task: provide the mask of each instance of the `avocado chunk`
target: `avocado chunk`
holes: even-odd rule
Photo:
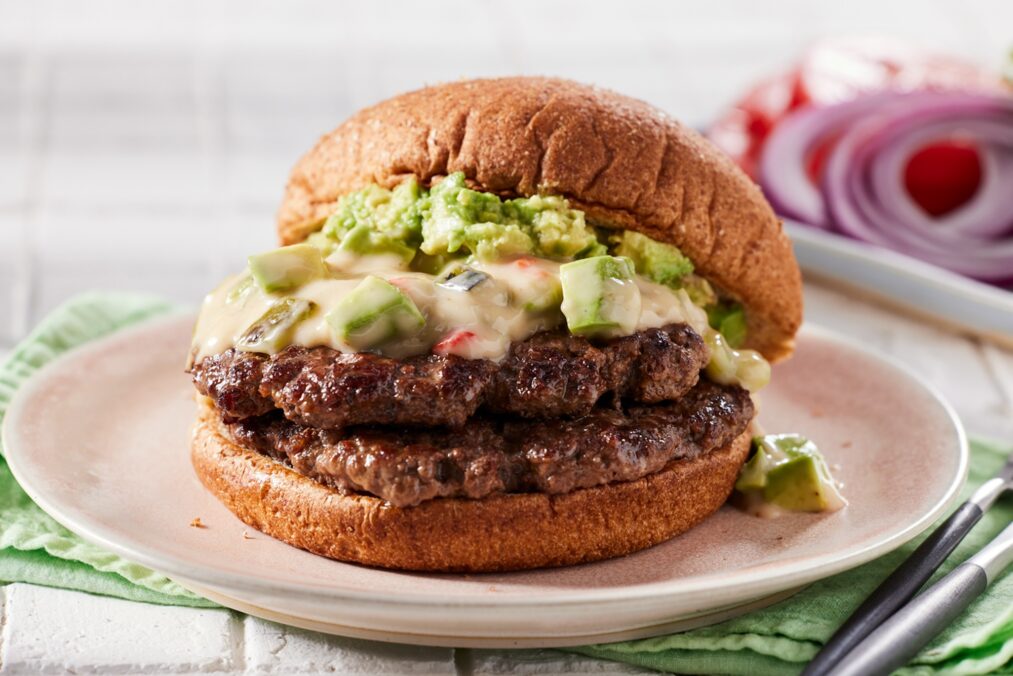
[[[757,436],[753,440],[753,455],[743,468],[735,487],[742,492],[753,492],[761,495],[764,501],[791,511],[820,512],[836,510],[845,504],[823,458],[815,444],[804,437],[794,434]]]
[[[612,336],[632,333],[639,319],[641,308],[640,291],[634,280],[634,266],[628,258],[604,255],[583,259],[564,264],[559,269],[563,297],[561,308],[571,333],[578,335]]]
[[[326,321],[337,338],[357,350],[365,350],[379,346],[396,338],[413,335],[424,327],[425,319],[413,301],[399,289],[386,280],[371,275],[365,278],[326,315]]]
[[[740,348],[745,342],[747,327],[743,308],[740,304],[727,301],[721,301],[707,307],[707,313],[710,326],[723,335],[728,344],[733,348]]]
[[[284,348],[289,343],[293,331],[297,325],[311,315],[315,308],[315,304],[307,300],[294,298],[285,298],[273,304],[260,318],[250,325],[236,342],[236,346],[240,351],[275,353]]]
[[[659,284],[680,288],[683,278],[691,274],[694,269],[692,262],[676,247],[656,241],[632,230],[626,230],[611,238],[615,245],[614,251],[618,255],[630,258],[633,262],[637,271]]]
[[[253,278],[264,291],[273,292],[295,288],[315,279],[325,277],[326,267],[321,250],[317,247],[302,243],[251,256],[247,260]]]
[[[808,456],[800,456],[779,464],[768,474],[767,483],[764,489],[764,500],[793,511],[817,512],[826,510],[830,503],[827,493],[828,489],[821,479],[816,460]]]

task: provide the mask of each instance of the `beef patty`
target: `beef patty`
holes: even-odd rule
[[[397,506],[411,506],[436,497],[482,498],[496,493],[519,492],[565,493],[580,488],[636,479],[658,471],[672,460],[692,458],[727,445],[745,430],[755,412],[748,392],[736,386],[720,386],[703,379],[678,401],[651,405],[633,405],[624,411],[602,407],[574,420],[533,421],[489,415],[476,416],[462,429],[443,428],[404,430],[379,427],[360,427],[340,431],[319,429],[296,424],[277,412],[223,424],[225,433],[239,445],[282,461],[302,474],[345,493],[367,493],[384,499]]]
[[[231,421],[261,415],[278,408],[293,422],[317,428],[334,429],[363,424],[461,427],[481,406],[487,412],[542,419],[587,415],[604,395],[648,404],[678,399],[696,384],[709,356],[701,337],[687,325],[679,324],[641,331],[636,334],[597,343],[563,332],[544,332],[512,345],[509,353],[500,363],[431,354],[398,360],[367,353],[345,354],[331,348],[290,346],[274,356],[230,350],[201,360],[192,371],[194,384]]]

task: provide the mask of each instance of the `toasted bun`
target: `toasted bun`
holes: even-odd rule
[[[561,495],[507,494],[479,500],[441,498],[408,508],[396,508],[375,497],[344,495],[255,452],[238,447],[222,434],[218,415],[211,405],[202,402],[191,441],[192,461],[200,481],[246,524],[289,544],[334,559],[388,568],[423,571],[503,571],[574,564],[620,556],[657,544],[695,526],[725,503],[749,450],[748,432],[728,446],[692,460],[673,461],[662,471],[635,481],[584,489]]]
[[[359,112],[321,140],[293,169],[278,216],[278,230],[282,243],[296,243],[320,227],[340,196],[374,183],[390,188],[411,175],[428,185],[453,172],[463,172],[473,188],[505,195],[561,194],[599,225],[636,230],[679,247],[694,263],[699,274],[745,305],[751,346],[773,361],[790,354],[802,314],[801,280],[791,244],[757,186],[704,138],[648,104],[613,92],[558,79],[516,77],[444,84],[401,95]]]

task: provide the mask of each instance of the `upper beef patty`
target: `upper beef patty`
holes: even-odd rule
[[[305,475],[345,493],[369,493],[398,506],[409,506],[438,497],[482,498],[496,493],[535,491],[556,494],[617,481],[631,481],[658,471],[672,460],[691,458],[727,445],[745,430],[755,412],[748,392],[736,386],[720,386],[703,379],[678,402],[633,406],[624,411],[599,407],[583,417],[570,420],[534,421],[480,415],[459,431],[445,428],[408,430],[364,426],[340,431],[318,429],[296,424],[276,412],[223,425],[225,432],[235,443],[278,459]]]
[[[409,425],[461,427],[482,405],[486,411],[530,418],[574,417],[589,413],[601,397],[610,393],[620,399],[651,403],[678,399],[695,385],[709,353],[700,336],[688,326],[679,323],[599,343],[563,332],[542,332],[514,345],[501,363],[430,354],[399,360],[366,353],[346,354],[327,347],[308,348],[292,346],[273,356],[232,350],[203,359],[191,372],[198,391],[211,398],[227,420],[241,420],[280,408],[289,420],[310,427],[334,429],[363,424]]]

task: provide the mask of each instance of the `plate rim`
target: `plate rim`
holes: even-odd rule
[[[806,323],[798,334],[809,335],[859,351],[885,367],[900,372],[922,388],[940,409],[955,432],[958,446],[957,471],[944,492],[923,516],[891,535],[861,547],[848,549],[843,558],[837,551],[778,566],[776,572],[755,580],[756,572],[748,567],[737,571],[593,590],[574,588],[549,591],[514,598],[495,595],[490,597],[460,596],[438,598],[431,594],[377,590],[335,589],[323,590],[309,583],[266,580],[258,576],[206,568],[175,556],[163,555],[145,545],[122,543],[108,527],[89,524],[87,514],[67,514],[37,489],[18,456],[14,427],[31,394],[43,384],[49,374],[62,368],[64,364],[102,350],[107,343],[193,318],[178,312],[154,318],[68,350],[35,372],[18,389],[7,408],[0,433],[5,459],[15,479],[32,500],[56,521],[89,542],[167,576],[187,578],[218,589],[240,589],[268,595],[284,594],[307,599],[326,598],[385,606],[480,608],[541,608],[547,606],[595,606],[649,601],[688,593],[699,594],[748,587],[755,596],[759,583],[763,589],[782,588],[789,580],[795,586],[834,575],[867,562],[906,543],[931,526],[956,500],[968,474],[969,450],[966,432],[954,409],[933,384],[926,382],[914,369],[873,348],[821,326]],[[409,571],[386,571],[395,574],[416,574]]]
[[[855,291],[879,303],[889,305],[929,322],[984,337],[1001,346],[1013,346],[1010,330],[1013,326],[1013,290],[1008,290],[960,275],[943,268],[888,248],[849,238],[835,232],[824,231],[787,218],[783,220],[801,269],[807,275],[835,286]],[[934,305],[924,304],[918,294],[932,294]]]
[[[486,649],[563,648],[599,643],[635,640],[694,630],[767,608],[788,599],[804,590],[807,585],[780,591],[754,599],[748,598],[729,605],[722,605],[691,614],[674,616],[645,625],[629,626],[586,634],[546,635],[535,634],[515,635],[496,632],[481,634],[447,633],[438,631],[425,633],[400,629],[381,629],[321,620],[273,606],[260,606],[254,601],[244,599],[221,590],[207,588],[181,579],[181,584],[225,607],[264,619],[329,634],[369,640],[393,642],[412,645]]]

